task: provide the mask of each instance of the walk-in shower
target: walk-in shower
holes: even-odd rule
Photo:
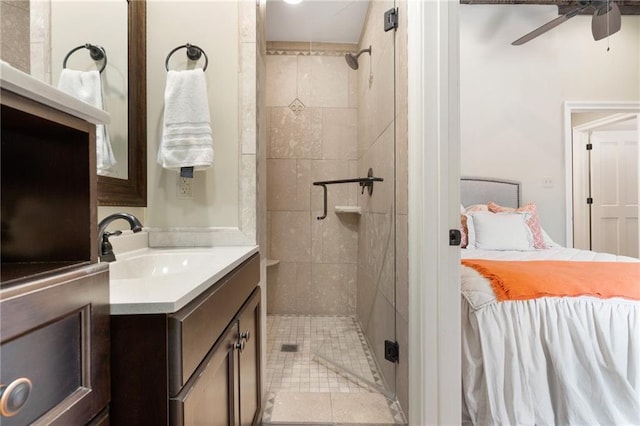
[[[266,40],[266,92],[267,244],[267,356],[264,380],[267,395],[263,424],[404,424],[402,408],[407,405],[408,381],[406,226],[405,144],[399,144],[403,157],[397,157],[396,68],[396,32],[385,30],[380,18],[388,12],[388,2],[355,2],[354,8],[364,4],[360,25],[352,36],[336,38],[343,28],[359,20],[351,16],[341,21],[344,8],[321,14],[304,1],[286,14],[302,12],[307,4],[310,20],[298,19],[315,30]],[[289,29],[288,22],[267,21],[267,29]],[[280,2],[268,2],[273,9],[266,16],[277,19]],[[375,61],[367,58],[359,69],[359,57],[372,53],[375,47]],[[313,4],[332,9],[339,2],[321,1]]]
[[[354,70],[358,70],[359,66],[358,59],[363,53],[369,53],[370,56],[372,50],[370,45],[369,48],[360,50],[357,54],[353,55],[355,54],[349,53],[345,54],[345,59],[350,68]]]

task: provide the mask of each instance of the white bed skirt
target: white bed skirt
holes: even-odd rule
[[[623,299],[603,299],[587,297],[571,298],[552,297],[521,301],[497,302],[487,281],[471,268],[462,267],[462,351],[463,415],[464,423],[484,425],[640,425],[640,303]],[[474,257],[471,252],[466,258]]]

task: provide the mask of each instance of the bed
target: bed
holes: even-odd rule
[[[613,293],[607,297],[588,295],[558,296],[551,294],[514,300],[500,300],[500,290],[486,269],[498,264],[516,270],[543,269],[548,265],[570,268],[578,273],[580,268],[595,267],[625,268],[627,272],[625,279],[634,292],[640,285],[640,276],[636,272],[640,260],[607,254],[560,247],[541,229],[537,238],[544,247],[534,248],[533,233],[529,228],[527,249],[521,248],[519,238],[512,236],[486,237],[492,233],[501,233],[501,225],[515,233],[532,217],[526,214],[527,206],[520,206],[520,186],[518,182],[493,179],[464,177],[461,182],[461,222],[469,221],[468,229],[464,230],[461,273],[462,309],[462,387],[463,423],[483,425],[640,425],[640,302],[626,294]],[[616,288],[608,279],[600,279],[596,284],[606,292]],[[504,209],[494,212],[483,209],[492,201]]]

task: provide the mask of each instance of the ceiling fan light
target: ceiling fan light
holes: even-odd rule
[[[592,20],[592,32],[594,40],[598,41],[607,37],[619,31],[621,27],[621,17],[619,8],[615,3],[611,2],[606,4],[598,8],[594,13]]]

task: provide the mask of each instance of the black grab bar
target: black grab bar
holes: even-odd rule
[[[363,194],[366,187],[370,196],[372,195],[373,191],[373,186],[374,182],[381,182],[385,179],[378,177],[374,177],[372,168],[369,168],[367,177],[359,178],[344,179],[324,181],[319,181],[313,182],[313,186],[321,186],[323,189],[323,197],[324,201],[323,208],[323,215],[317,217],[317,220],[324,220],[327,216],[327,185],[335,184],[350,183],[358,183],[362,188],[362,192]]]

